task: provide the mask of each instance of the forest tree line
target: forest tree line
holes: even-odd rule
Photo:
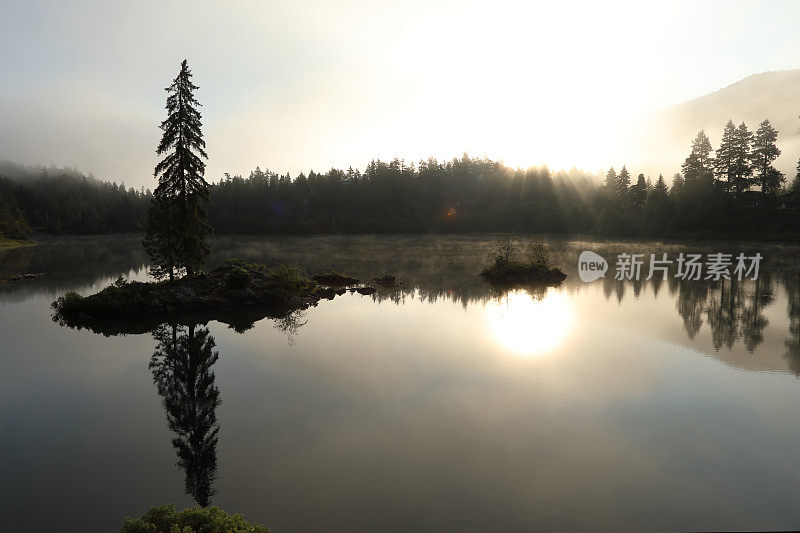
[[[71,169],[46,169],[37,170],[5,164],[0,169],[0,234],[12,239],[25,239],[34,231],[55,234],[86,234],[121,233],[142,231],[152,194],[145,190],[136,190],[114,183],[100,180]]]
[[[226,175],[220,182],[209,184],[208,220],[216,234],[409,233],[446,232],[525,232],[580,233],[622,237],[695,235],[740,232],[792,232],[800,228],[796,209],[781,209],[786,178],[771,165],[780,152],[776,145],[777,133],[765,120],[754,134],[743,124],[737,127],[731,121],[725,126],[720,146],[716,151],[702,130],[694,140],[679,173],[668,182],[660,175],[654,181],[639,173],[635,179],[626,166],[609,170],[603,180],[581,171],[553,172],[546,168],[513,169],[500,162],[466,156],[441,163],[434,159],[410,164],[400,160],[370,162],[363,172],[353,169],[303,173],[293,177],[257,168],[246,177]],[[149,190],[135,190],[66,170],[47,170],[14,179],[3,177],[0,168],[0,232],[11,238],[23,238],[33,231],[61,234],[88,234],[144,231],[153,195]]]

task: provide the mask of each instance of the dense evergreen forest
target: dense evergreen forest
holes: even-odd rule
[[[625,166],[600,177],[577,171],[553,172],[545,168],[513,169],[493,160],[466,156],[442,163],[432,159],[411,165],[396,159],[390,162],[371,161],[364,171],[337,169],[293,177],[256,168],[248,177],[226,175],[219,183],[210,183],[209,222],[217,234],[321,233],[518,232],[591,233],[602,236],[637,237],[661,236],[789,234],[800,229],[794,180],[787,190],[785,177],[771,165],[780,152],[776,145],[777,133],[765,120],[755,133],[729,122],[724,128],[721,146],[714,151],[704,132],[699,132],[680,171],[669,180],[633,175]],[[7,165],[0,167],[0,231],[8,237],[23,238],[32,231],[81,234],[144,231],[152,196],[151,191],[130,189],[67,170],[33,171]]]
[[[71,169],[46,168],[37,170],[5,163],[0,166],[0,234],[16,239],[25,239],[34,231],[56,234],[93,234],[143,231],[143,226],[150,205],[151,195],[148,191],[139,191],[114,183],[99,180]]]

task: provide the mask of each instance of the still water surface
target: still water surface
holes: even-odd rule
[[[301,264],[311,273],[335,267],[365,279],[391,271],[405,282],[401,290],[384,290],[370,297],[350,293],[280,320],[261,320],[242,333],[218,322],[188,326],[165,325],[149,334],[107,337],[59,326],[51,320],[50,302],[68,289],[90,295],[121,274],[130,279],[146,279],[146,260],[135,237],[51,241],[35,247],[0,252],[0,277],[17,272],[52,272],[53,276],[0,289],[0,514],[6,531],[117,531],[124,515],[139,515],[151,504],[174,502],[179,507],[210,502],[281,531],[515,531],[580,529],[657,530],[783,529],[800,528],[800,247],[749,243],[621,243],[551,240],[553,261],[570,275],[560,289],[492,293],[476,275],[490,248],[492,236],[236,238],[218,240],[211,267],[228,257]],[[758,281],[734,283],[667,281],[617,282],[610,278],[582,284],[576,273],[578,253],[589,248],[612,260],[616,253],[759,252],[766,258]]]

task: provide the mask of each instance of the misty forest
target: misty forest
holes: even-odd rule
[[[692,140],[680,172],[670,178],[645,176],[623,166],[609,169],[604,177],[575,170],[554,172],[546,168],[513,169],[497,161],[465,155],[446,162],[430,159],[413,163],[395,159],[388,163],[374,159],[361,171],[353,167],[291,176],[257,168],[246,177],[227,175],[208,185],[208,221],[216,234],[444,233],[463,232],[533,232],[624,237],[756,236],[769,235],[795,239],[800,227],[798,177],[789,180],[771,164],[780,154],[777,132],[766,119],[753,132],[743,123],[737,126],[730,120],[724,127],[720,145],[715,150],[703,130]],[[100,180],[72,169],[44,168],[38,169],[0,162],[0,231],[8,239],[27,239],[33,231],[51,234],[95,234],[145,231],[154,192]]]

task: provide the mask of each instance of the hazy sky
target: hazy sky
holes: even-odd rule
[[[0,1],[0,159],[73,167],[134,186],[153,186],[152,171],[167,87],[184,57],[189,60],[202,104],[209,158],[206,178],[217,181],[224,172],[246,174],[256,166],[290,173],[350,166],[363,168],[371,158],[451,158],[466,151],[523,166],[538,164],[596,170],[616,160],[623,144],[614,136],[643,112],[708,93],[757,72],[798,67],[800,2],[493,2],[439,1],[212,2]]]

